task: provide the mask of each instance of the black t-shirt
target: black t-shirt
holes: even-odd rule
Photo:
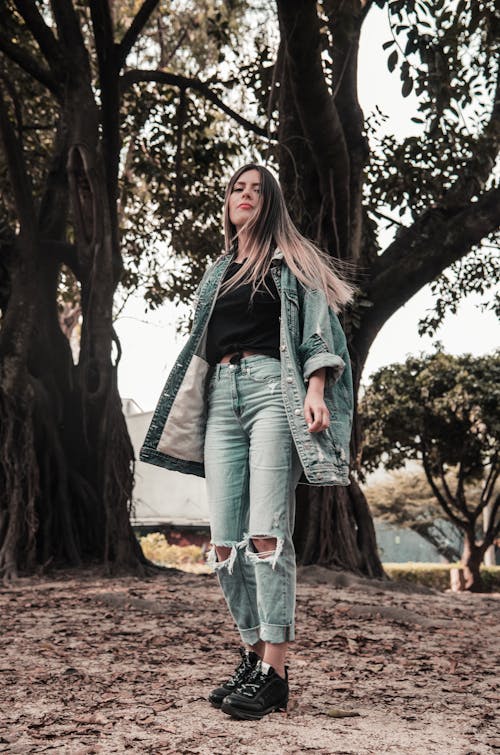
[[[208,326],[206,349],[207,360],[211,366],[215,364],[227,353],[250,350],[280,359],[279,342],[280,329],[279,318],[281,309],[280,298],[270,270],[264,279],[271,296],[261,284],[255,293],[253,301],[249,303],[253,284],[248,283],[238,286],[217,299]],[[240,268],[242,263],[232,262],[229,266],[223,280],[229,280]]]

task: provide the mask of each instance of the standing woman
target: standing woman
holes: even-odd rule
[[[349,442],[352,419],[352,381],[346,340],[335,312],[352,299],[353,289],[335,271],[332,259],[300,234],[291,221],[278,183],[268,169],[253,163],[241,167],[230,180],[225,197],[224,226],[227,251],[206,272],[198,288],[192,332],[171,373],[156,408],[139,458],[144,461],[206,478],[212,545],[208,560],[214,570],[244,646],[240,648],[241,660],[232,677],[209,694],[210,703],[233,717],[256,720],[273,711],[286,708],[288,700],[288,667],[284,664],[288,643],[295,638],[296,561],[292,538],[295,515],[295,489],[299,481],[314,485],[349,485]]]

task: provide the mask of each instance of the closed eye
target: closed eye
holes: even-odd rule
[[[245,188],[240,185],[238,186],[233,187],[233,192],[240,192]],[[251,188],[253,188],[253,191],[255,191],[258,193],[260,193],[260,188],[259,186],[255,186]]]

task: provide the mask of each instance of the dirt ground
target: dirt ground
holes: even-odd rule
[[[0,588],[0,753],[130,753],[226,755],[298,755],[303,753],[368,755],[372,753],[466,755],[500,752],[500,731],[494,714],[500,709],[499,644],[500,593],[479,595],[440,593],[347,578],[314,566],[300,569],[297,602],[297,640],[290,647],[289,659],[291,695],[288,712],[271,714],[259,722],[240,722],[211,707],[205,700],[211,688],[226,678],[237,663],[239,642],[214,576],[170,571],[148,579],[100,577],[97,571],[60,572],[41,578],[24,578],[10,588]]]

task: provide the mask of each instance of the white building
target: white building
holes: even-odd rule
[[[136,459],[135,483],[133,497],[134,509],[131,521],[133,526],[148,526],[160,524],[169,524],[178,527],[208,526],[208,511],[204,478],[178,473],[139,461],[139,452],[153,416],[153,412],[143,412],[133,399],[123,399],[122,404]]]

